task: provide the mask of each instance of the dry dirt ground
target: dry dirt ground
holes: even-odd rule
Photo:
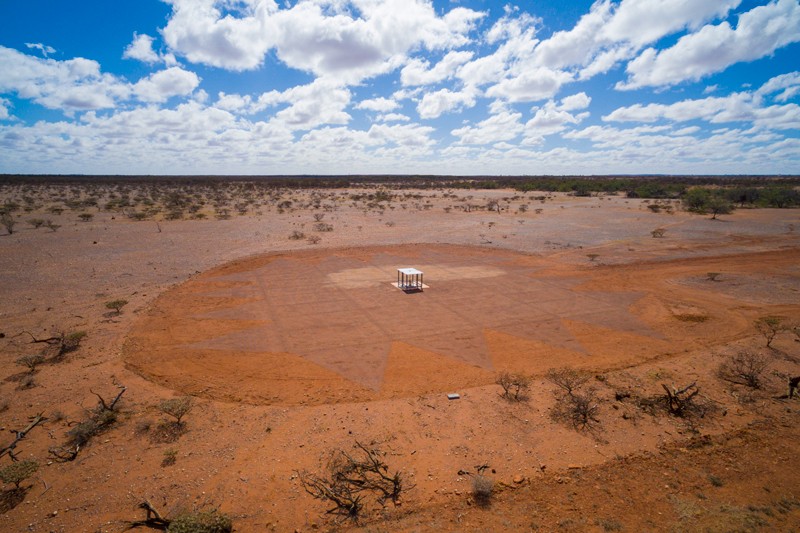
[[[0,421],[5,445],[38,414],[48,417],[15,446],[17,458],[38,460],[40,469],[16,491],[4,487],[0,531],[123,531],[128,521],[145,517],[137,505],[146,499],[166,514],[215,506],[232,517],[237,531],[304,531],[354,528],[366,531],[793,531],[800,528],[799,400],[786,400],[786,376],[800,375],[800,344],[791,330],[779,332],[769,349],[752,323],[762,316],[781,316],[786,325],[800,320],[800,211],[743,209],[715,220],[682,212],[651,212],[644,201],[613,196],[581,198],[553,195],[535,201],[533,192],[504,203],[513,191],[469,191],[475,205],[501,199],[502,211],[452,209],[453,197],[420,190],[421,200],[369,210],[345,201],[325,211],[326,231],[315,231],[315,208],[268,209],[225,220],[133,221],[112,212],[94,210],[92,221],[82,222],[70,211],[51,217],[62,226],[56,231],[19,226],[12,235],[0,235]],[[369,505],[358,522],[325,513],[329,506],[304,492],[299,473],[322,473],[333,450],[352,450],[356,441],[381,448],[391,472],[400,471],[407,487],[396,504]],[[560,401],[546,371],[565,366],[591,371],[598,420],[582,430],[552,416]],[[50,454],[98,403],[96,393],[109,401],[125,386],[116,422],[86,443],[72,461],[59,461]],[[14,360],[42,349],[30,341],[59,331],[88,333],[78,349],[30,374]],[[758,391],[720,379],[716,371],[730,356],[745,351],[762,356],[769,364]],[[671,417],[652,402],[666,385],[680,388],[696,381],[707,414],[688,418]],[[164,435],[159,401],[186,394],[196,399],[180,434]],[[501,399],[496,374],[504,370],[531,375],[531,391],[523,402]],[[429,290],[407,295],[391,286],[396,267],[422,268]],[[494,483],[489,497],[479,501],[473,495],[473,481],[480,472]],[[104,305],[115,298],[129,301],[118,315]],[[293,231],[321,237],[318,243],[289,238]],[[650,235],[658,227],[666,230],[662,239]],[[312,192],[291,192],[296,200]]]

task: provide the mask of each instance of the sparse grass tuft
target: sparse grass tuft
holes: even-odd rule
[[[494,484],[493,480],[481,474],[479,474],[473,477],[472,489],[472,493],[476,503],[481,506],[488,506],[491,502],[494,489]]]

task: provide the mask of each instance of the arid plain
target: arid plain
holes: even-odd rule
[[[36,460],[39,469],[16,489],[5,485],[0,529],[8,531],[121,531],[146,514],[138,505],[146,501],[167,517],[188,510],[216,508],[233,519],[235,531],[306,531],[350,528],[368,531],[751,531],[790,531],[800,527],[798,399],[786,399],[788,377],[800,375],[800,339],[792,328],[800,322],[800,210],[746,208],[716,217],[685,212],[677,201],[656,201],[603,194],[581,198],[561,193],[447,189],[275,189],[236,206],[238,190],[173,216],[118,205],[119,190],[42,184],[5,186],[1,203],[17,203],[13,233],[0,235],[0,345],[3,447],[40,415],[44,416],[11,450],[19,460]],[[333,506],[304,491],[303,476],[324,476],[330,455],[339,449],[353,453],[356,442],[380,451],[390,473],[399,472],[404,484],[399,497],[380,503],[366,499],[358,520],[325,512]],[[584,425],[559,414],[563,398],[549,371],[566,367],[585,372],[592,410]],[[758,389],[726,379],[719,369],[744,352],[765,363]],[[99,395],[107,404],[122,392],[112,418],[75,449],[75,428],[96,416]],[[699,408],[679,417],[662,408],[666,387],[674,392],[693,384]],[[429,288],[408,295],[391,286],[398,267],[420,267]],[[502,372],[528,377],[530,387],[519,401],[510,401],[496,382]],[[178,426],[159,407],[164,400],[189,396],[194,404]],[[32,342],[85,331],[77,347],[54,357],[56,342]],[[779,317],[780,326],[769,348],[754,323],[765,317]],[[46,359],[30,369],[14,361],[45,349]],[[134,185],[124,195],[148,194]],[[106,304],[123,299],[118,311]],[[478,476],[490,485],[475,488]]]

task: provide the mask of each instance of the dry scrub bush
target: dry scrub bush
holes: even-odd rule
[[[503,392],[502,397],[510,401],[522,401],[527,399],[527,394],[530,388],[531,378],[521,373],[512,373],[504,371],[498,374],[495,383],[499,385],[503,388]]]
[[[551,413],[552,417],[556,420],[570,422],[577,430],[594,429],[599,425],[600,421],[598,417],[599,409],[599,405],[596,391],[592,388],[568,394],[564,394],[557,396],[557,402]]]
[[[332,232],[334,229],[333,225],[331,224],[326,223],[322,222],[317,222],[319,223],[314,224],[313,229],[318,232]]]
[[[6,230],[8,235],[13,234],[13,230],[16,222],[12,216],[8,213],[4,213],[0,218],[0,225],[4,226]]]
[[[718,369],[718,376],[722,379],[729,382],[744,385],[752,389],[759,389],[762,385],[762,376],[769,364],[767,358],[761,355],[750,352],[739,352],[723,362]]]
[[[177,398],[173,398],[161,401],[159,405],[159,410],[166,414],[175,418],[177,423],[178,424],[182,424],[182,418],[191,411],[194,402],[192,397],[188,396]]]
[[[700,390],[694,382],[689,385],[680,389],[662,384],[665,394],[661,399],[662,403],[669,414],[677,417],[690,419],[697,418],[703,418],[714,410],[714,403],[699,394]]]
[[[771,344],[777,334],[789,328],[783,323],[784,318],[776,316],[767,316],[757,319],[754,323],[756,330],[766,339],[766,347],[771,347]]]
[[[582,389],[591,377],[589,373],[565,367],[565,368],[549,370],[546,377],[549,381],[557,386],[562,391],[556,391],[556,402],[550,414],[554,420],[568,422],[576,429],[585,430],[591,430],[596,429],[600,422],[597,416],[599,412],[599,404],[596,391],[592,388]]]
[[[0,469],[0,479],[6,484],[13,483],[19,489],[20,483],[32,476],[37,470],[39,466],[38,462],[31,460],[20,461],[14,462],[7,466]]]
[[[396,504],[405,486],[404,480],[399,471],[389,475],[389,467],[383,460],[385,453],[375,447],[368,447],[356,441],[355,446],[358,454],[351,454],[343,450],[334,451],[327,466],[327,476],[323,477],[306,471],[297,473],[304,490],[313,497],[333,505],[327,512],[357,520],[370,499],[382,507],[389,500]]]
[[[98,404],[94,409],[90,410],[86,419],[75,424],[67,433],[67,442],[64,446],[50,448],[49,453],[59,461],[71,461],[75,459],[82,448],[88,444],[92,438],[107,430],[116,422],[118,414],[116,410],[117,404],[126,390],[126,387],[120,387],[120,391],[112,401],[107,403],[103,397],[93,392],[98,399]]]
[[[215,510],[181,514],[170,522],[166,530],[169,533],[229,533],[233,530],[232,521],[228,516]]]
[[[549,369],[546,375],[546,379],[563,390],[568,394],[572,394],[577,389],[587,382],[592,376],[587,372],[567,367],[557,369]]]
[[[16,363],[23,366],[26,366],[31,374],[35,372],[37,366],[45,362],[45,356],[41,354],[35,354],[33,355],[29,355],[23,356],[15,360]]]
[[[190,412],[194,404],[193,398],[189,396],[167,399],[159,403],[158,410],[176,419],[173,421],[162,421],[156,426],[155,431],[151,434],[151,438],[154,442],[161,443],[169,443],[177,441],[186,431],[186,426],[182,419],[187,414]]]
[[[127,306],[128,301],[124,299],[116,299],[118,300],[113,300],[105,303],[105,307],[110,310],[114,311],[117,315],[121,315],[121,310],[126,304]]]

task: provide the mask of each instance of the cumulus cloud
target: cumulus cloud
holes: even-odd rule
[[[363,100],[354,107],[357,109],[362,109],[379,112],[385,112],[392,111],[398,108],[400,106],[396,101],[382,97],[378,97],[378,98]]]
[[[16,93],[20,98],[29,99],[47,108],[74,111],[109,108],[114,107],[116,101],[127,98],[131,92],[130,85],[111,75],[101,73],[99,63],[83,58],[78,58],[62,61],[38,58],[24,54],[12,49],[0,46],[0,72],[4,73],[0,78],[0,93]]]
[[[253,111],[257,111],[281,104],[289,104],[289,106],[277,112],[273,120],[277,123],[293,130],[308,130],[323,124],[347,124],[352,117],[343,110],[350,104],[351,92],[338,81],[325,78],[319,78],[310,84],[294,87],[281,92],[277,91],[272,91],[262,94],[253,106]]]
[[[469,144],[480,145],[491,144],[502,141],[508,141],[513,139],[521,133],[524,127],[520,121],[523,114],[506,110],[504,110],[495,114],[473,126],[467,126],[452,130],[451,134],[459,138],[459,144]]]
[[[11,117],[9,112],[10,102],[6,99],[0,97],[0,120],[5,120]]]
[[[646,45],[656,41],[662,37],[684,29],[696,29],[706,22],[725,15],[740,4],[742,0],[623,0],[603,29],[603,37],[611,42],[626,41],[638,46]]]
[[[494,23],[485,36],[485,41],[489,44],[498,44],[497,48],[492,54],[474,59],[466,63],[457,70],[456,75],[467,87],[479,87],[489,84],[499,82],[505,78],[514,77],[527,67],[523,60],[528,59],[539,41],[536,37],[536,30],[541,21],[525,13],[518,14],[506,9],[506,15]],[[513,65],[517,66],[518,70],[514,70]]]
[[[636,104],[616,109],[601,119],[608,122],[655,122],[661,120],[680,122],[695,120],[702,120],[711,123],[748,122],[763,129],[786,130],[800,127],[800,106],[795,104],[773,105],[764,105],[764,96],[779,91],[783,91],[774,98],[778,102],[786,90],[800,89],[800,79],[797,73],[791,73],[773,78],[756,91],[733,93],[724,97],[710,97],[699,99],[688,99],[670,104]]]
[[[435,66],[431,67],[427,60],[413,59],[401,70],[401,83],[405,86],[411,86],[428,85],[438,83],[452,77],[460,66],[468,61],[473,57],[474,53],[467,51],[451,51],[442,58]]]
[[[548,101],[544,106],[532,110],[536,113],[525,125],[525,136],[524,144],[539,144],[545,137],[565,130],[568,125],[577,125],[589,116],[588,112],[574,114],[574,111],[586,109],[591,102],[591,98],[582,92],[563,98],[559,104],[552,100]]]
[[[758,89],[756,93],[759,98],[780,91],[774,98],[776,102],[785,102],[797,95],[800,91],[800,72],[793,72],[777,76],[771,79]]]
[[[133,41],[126,48],[123,53],[123,58],[135,59],[147,63],[156,63],[161,61],[160,57],[153,49],[154,38],[148,35],[134,33]]]
[[[800,41],[800,4],[795,0],[777,0],[766,5],[757,7],[741,15],[735,30],[726,20],[717,25],[707,25],[698,31],[680,38],[674,46],[660,51],[653,48],[646,49],[627,66],[628,81],[616,84],[618,89],[626,90],[649,86],[668,86],[687,80],[696,81],[712,73],[721,71],[738,62],[752,61],[771,54],[776,50],[789,44]]]
[[[459,91],[451,91],[448,89],[441,89],[441,90],[425,94],[417,106],[417,110],[421,118],[426,119],[431,119],[436,118],[444,113],[449,112],[466,107],[473,107],[476,102],[475,95],[471,90]]]
[[[555,32],[549,39],[543,41],[533,53],[531,62],[535,65],[544,66],[552,69],[581,68],[580,78],[585,79],[606,72],[620,62],[632,58],[639,49],[668,35],[687,28],[695,28],[703,23],[725,15],[739,4],[742,0],[624,0],[617,5],[609,0],[604,0],[595,3],[572,29]]]
[[[222,0],[168,0],[173,6],[173,13],[162,34],[169,47],[191,61],[237,71],[259,68],[269,50],[274,49],[278,58],[289,67],[314,73],[318,76],[335,75],[352,83],[397,68],[405,61],[405,55],[416,46],[434,50],[460,46],[468,42],[467,34],[484,14],[469,9],[456,8],[439,17],[428,0],[352,0],[346,3],[339,0],[322,0],[299,2],[288,8],[281,8],[273,0],[245,0],[236,3],[238,10],[223,12],[223,8],[232,4]]]
[[[511,102],[531,102],[552,97],[559,91],[562,85],[573,80],[573,75],[565,71],[553,70],[543,67],[526,70],[515,77],[505,79],[487,90],[486,95],[490,97],[501,98]]]
[[[581,92],[564,98],[561,101],[560,109],[567,111],[579,110],[588,108],[592,99],[585,92]]]
[[[133,91],[140,100],[148,102],[163,102],[174,96],[185,96],[191,94],[200,83],[200,79],[195,73],[184,70],[179,67],[173,67],[157,72],[137,82],[133,87]]]
[[[248,112],[252,102],[252,98],[248,95],[230,94],[223,92],[218,93],[218,98],[214,106],[217,108],[232,112]]]
[[[406,122],[410,121],[410,117],[406,115],[398,113],[388,113],[384,114],[381,114],[376,117],[376,121],[381,122]]]
[[[241,3],[241,12],[236,16],[232,13],[223,14],[220,8],[224,7],[225,2],[214,0],[165,0],[173,6],[173,11],[167,25],[160,31],[169,48],[186,57],[189,61],[237,71],[253,69],[261,65],[266,53],[275,43],[274,39],[276,30],[270,16],[279,9],[273,0],[248,0]]]

